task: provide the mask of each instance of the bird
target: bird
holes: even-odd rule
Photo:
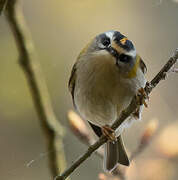
[[[111,172],[116,167],[118,163],[129,167],[130,163],[122,137],[123,130],[127,129],[135,120],[140,119],[143,106],[142,104],[135,113],[134,113],[120,125],[118,129],[114,132],[110,127],[115,120],[119,117],[121,113],[130,103],[132,99],[139,91],[142,92],[146,82],[145,76],[147,69],[145,64],[141,57],[137,53],[133,42],[120,32],[114,30],[110,30],[95,36],[83,49],[79,54],[77,59],[72,69],[68,84],[69,90],[72,96],[74,106],[80,115],[84,120],[88,121],[91,127],[98,137],[102,136],[103,134],[108,137],[108,140],[104,147],[105,150],[103,164],[104,171]]]

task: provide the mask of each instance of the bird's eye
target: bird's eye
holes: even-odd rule
[[[129,61],[133,58],[131,56],[123,54],[122,53],[119,57],[120,61],[126,63],[131,62]]]
[[[110,45],[110,39],[109,38],[105,38],[104,40],[103,38],[102,44],[106,47]]]

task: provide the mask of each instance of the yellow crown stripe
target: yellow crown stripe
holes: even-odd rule
[[[116,43],[115,41],[112,41],[111,46],[112,47],[120,54],[125,52],[125,50],[117,44]]]
[[[128,39],[129,38],[125,37],[121,39],[120,42],[122,45],[126,45],[125,44]]]

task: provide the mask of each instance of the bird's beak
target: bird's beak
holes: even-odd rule
[[[112,45],[111,43],[111,45],[106,48],[106,49],[112,56],[116,58],[116,61],[118,59],[120,54]]]

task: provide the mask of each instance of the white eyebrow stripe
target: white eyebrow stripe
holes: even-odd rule
[[[107,37],[109,37],[111,40],[113,37],[114,31],[109,31],[105,33]]]
[[[129,55],[133,57],[136,57],[136,50],[135,49],[130,51],[125,53],[127,55]]]

